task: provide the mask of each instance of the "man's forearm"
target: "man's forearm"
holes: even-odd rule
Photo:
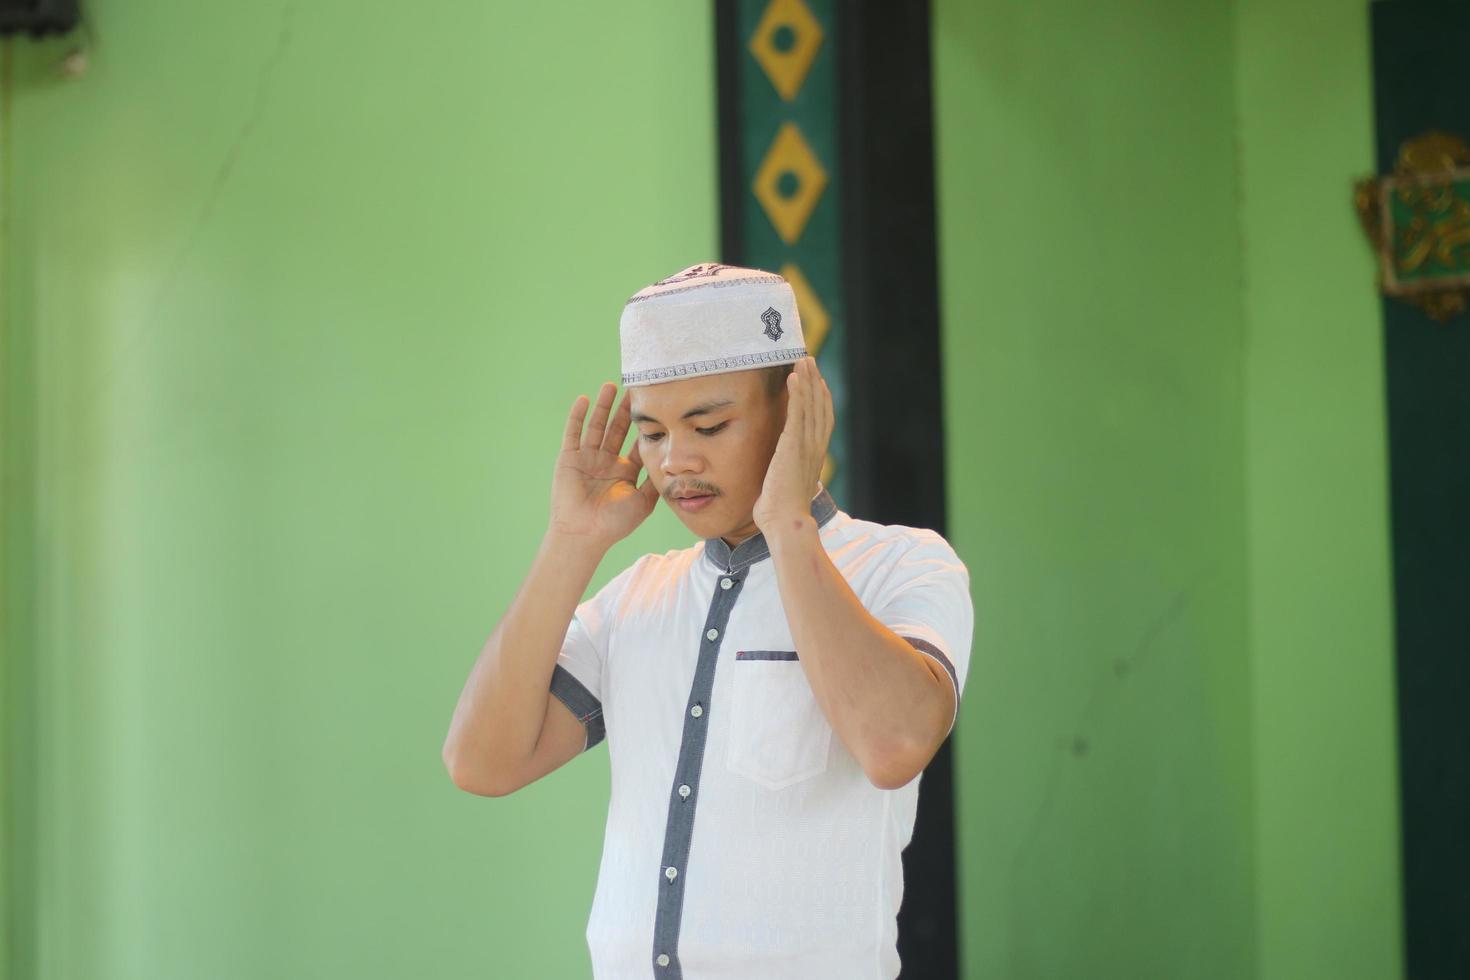
[[[765,534],[775,567],[782,604],[800,660],[817,701],[837,736],[863,767],[872,782],[886,789],[904,785],[924,767],[951,720],[953,705],[950,683],[942,668],[883,625],[867,611],[822,546],[814,517],[793,518]],[[949,698],[935,697],[936,686]]]
[[[530,756],[536,747],[545,720],[551,679],[568,625],[606,550],[580,539],[569,539],[547,532],[528,573],[511,604],[483,646],[459,698],[442,752],[446,766],[460,785],[488,782]]]

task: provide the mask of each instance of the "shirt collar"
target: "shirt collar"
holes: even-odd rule
[[[706,558],[719,569],[728,573],[738,572],[769,556],[770,550],[762,532],[758,532],[732,549],[720,536],[704,539]],[[827,489],[819,479],[818,490],[810,502],[810,512],[817,522],[819,529],[838,511],[835,502]]]

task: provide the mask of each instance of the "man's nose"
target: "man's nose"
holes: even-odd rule
[[[665,474],[672,475],[701,472],[703,468],[703,458],[687,435],[676,438],[672,433],[668,433],[663,441],[665,450],[662,465]]]

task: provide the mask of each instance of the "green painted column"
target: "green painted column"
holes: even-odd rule
[[[971,564],[976,616],[975,650],[955,746],[962,955],[967,977],[1042,980],[1143,977],[1238,980],[1256,975],[1253,762],[1243,364],[1231,7],[1226,3],[1035,4],[941,0],[933,6],[945,406],[951,540]]]
[[[1382,341],[1373,256],[1351,206],[1353,180],[1374,172],[1368,3],[1357,0],[1249,0],[1235,7],[1246,332],[1247,480],[1250,553],[1250,645],[1259,977],[1263,980],[1391,980],[1402,975],[1392,628]]]

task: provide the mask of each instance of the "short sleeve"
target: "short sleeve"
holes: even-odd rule
[[[922,652],[934,658],[944,667],[952,682],[955,708],[950,725],[952,732],[968,670],[974,626],[974,615],[967,568],[942,536],[930,529],[917,529],[916,542],[898,553],[870,611],[882,624]]]
[[[587,729],[584,751],[593,747],[605,737],[602,700],[604,675],[609,643],[622,593],[639,563],[635,563],[607,583],[591,597],[578,605],[566,631],[550,683],[550,692],[568,708]]]

